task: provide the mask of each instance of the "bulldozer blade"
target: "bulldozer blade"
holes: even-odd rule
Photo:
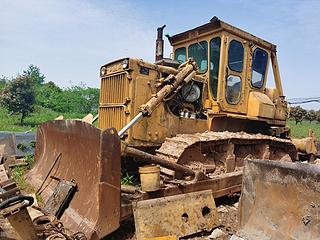
[[[58,179],[75,182],[77,189],[68,206],[62,215],[61,220],[66,228],[74,232],[84,232],[88,239],[100,239],[118,228],[120,220],[120,178],[121,158],[120,141],[115,129],[109,129],[101,130],[88,123],[76,120],[57,120],[44,123],[38,128],[34,167],[26,176],[27,181],[35,187],[46,203],[59,183]]]
[[[320,223],[319,219],[320,209],[320,167],[316,165],[305,163],[294,163],[264,160],[248,160],[245,164],[244,169],[242,190],[240,204],[240,230],[237,235],[245,239],[302,239],[320,239]]]

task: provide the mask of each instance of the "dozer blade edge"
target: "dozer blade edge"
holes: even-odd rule
[[[238,235],[246,239],[319,239],[320,229],[319,212],[320,214],[320,167],[316,165],[305,163],[293,163],[265,160],[247,160],[244,169],[242,190],[240,204],[240,230]]]
[[[88,239],[100,239],[118,228],[120,220],[120,181],[121,159],[120,141],[117,133],[115,129],[107,129],[101,130],[88,123],[76,120],[57,120],[47,122],[39,126],[36,139],[35,160],[33,169],[28,173],[26,178],[28,182],[36,188],[45,202],[49,199],[58,183],[57,179],[73,181],[77,184],[77,189],[68,207],[64,212],[61,218],[64,226],[75,232],[79,231],[85,233]]]

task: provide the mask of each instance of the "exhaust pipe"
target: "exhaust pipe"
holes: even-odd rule
[[[163,25],[162,27],[157,28],[157,32],[156,47],[156,52],[155,61],[158,61],[163,59],[164,45],[163,34],[163,30],[166,26],[167,25]]]

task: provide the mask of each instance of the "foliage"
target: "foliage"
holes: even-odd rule
[[[124,185],[133,185],[133,177],[135,176],[131,175],[130,176],[127,172],[125,173],[121,173],[121,184]]]
[[[307,112],[307,111],[299,106],[295,107],[291,107],[290,109],[289,118],[294,119],[296,124],[301,123],[303,119],[305,119]]]
[[[26,161],[28,165],[27,164],[27,169],[31,169],[33,165],[34,159],[34,155],[30,154],[31,155],[26,155],[25,158]]]
[[[60,96],[63,91],[62,89],[57,86],[54,82],[50,81],[49,82],[42,84],[43,85],[37,87],[36,90],[36,103],[41,106],[47,108],[54,109],[52,110],[57,110],[57,105],[58,107],[61,101]]]
[[[3,76],[1,77],[0,78],[0,90],[1,90],[5,87],[6,83],[10,80],[4,76]]]
[[[32,80],[28,77],[22,75],[18,75],[15,79],[6,84],[0,95],[0,105],[7,109],[10,114],[21,114],[20,123],[22,124],[25,117],[29,115],[34,110],[35,96],[34,86]]]
[[[311,122],[316,120],[317,119],[317,115],[315,111],[314,110],[310,110],[306,112],[308,113],[305,115],[305,119],[309,121],[311,124]]]
[[[52,104],[51,108],[56,111],[63,112],[75,112],[80,113],[87,114],[91,112],[93,113],[97,113],[99,98],[99,89],[86,87],[77,86],[73,86],[66,89],[55,95],[56,99],[52,99]]]
[[[44,83],[45,76],[40,72],[40,68],[32,64],[30,65],[29,65],[27,70],[23,71],[23,76],[25,76],[30,79],[36,85],[40,85]]]
[[[30,65],[27,70],[23,71],[23,75],[19,75],[14,79],[9,80],[7,77],[0,77],[0,101],[0,106],[4,107],[0,109],[0,115],[11,114],[10,119],[4,116],[0,120],[0,129],[6,130],[21,131],[28,130],[44,122],[55,118],[60,115],[62,115],[66,118],[81,118],[89,113],[97,114],[99,101],[99,89],[87,87],[83,84],[66,88],[61,88],[51,81],[45,82],[45,76],[41,73],[40,68],[34,65]],[[17,126],[16,116],[13,113],[21,114],[20,123],[21,126]],[[34,108],[35,110],[36,114],[30,114]],[[23,123],[26,127],[22,126]]]
[[[25,168],[20,166],[19,167],[15,167],[13,168],[11,173],[13,178],[17,184],[18,186],[21,190],[25,190],[27,186],[27,184],[25,180],[24,174],[25,172]]]
[[[320,122],[320,111],[319,109],[316,113],[316,119],[319,124]]]

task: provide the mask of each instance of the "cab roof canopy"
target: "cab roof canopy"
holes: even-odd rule
[[[182,43],[187,42],[193,39],[199,38],[215,32],[221,31],[225,31],[235,35],[254,44],[259,45],[264,48],[272,51],[276,51],[276,45],[275,45],[253,35],[247,32],[242,30],[222,21],[215,16],[208,23],[200,26],[190,30],[169,37],[170,45],[175,46]]]

